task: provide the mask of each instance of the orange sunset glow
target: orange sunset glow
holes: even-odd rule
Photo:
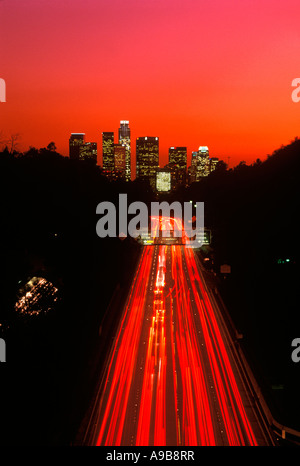
[[[199,145],[207,145],[212,156],[222,158],[231,167],[243,160],[250,164],[258,158],[263,159],[283,144],[287,144],[299,134],[300,104],[292,101],[292,80],[299,76],[300,36],[299,28],[300,6],[299,0],[209,0],[100,0],[51,0],[1,0],[0,4],[1,26],[1,66],[0,77],[6,81],[6,102],[0,105],[1,130],[5,138],[14,133],[20,133],[20,150],[27,150],[29,146],[44,147],[51,141],[55,142],[58,152],[68,157],[68,140],[71,132],[85,132],[87,140],[98,142],[98,164],[102,163],[101,136],[102,131],[117,131],[121,119],[130,120],[133,176],[135,172],[135,141],[138,136],[159,136],[160,166],[167,163],[169,146],[187,146],[189,164],[192,151],[198,149]]]

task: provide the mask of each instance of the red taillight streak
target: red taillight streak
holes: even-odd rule
[[[159,299],[159,303],[158,308],[155,304],[155,297],[153,304],[153,312],[148,341],[148,348],[146,357],[145,368],[140,406],[138,427],[136,441],[136,446],[147,446],[149,441],[152,408],[155,404],[154,445],[166,445],[165,397],[166,375],[165,333],[165,322],[164,315],[165,303],[163,293]],[[165,247],[159,247],[159,256],[165,263]],[[149,389],[149,380],[151,380],[151,392]],[[159,262],[158,260],[157,271],[159,267]],[[155,392],[153,390],[155,384]]]
[[[175,291],[175,296],[177,300],[178,334],[177,332],[177,348],[180,364],[180,369],[183,387],[183,405],[182,428],[184,444],[189,445],[214,445],[215,441],[208,398],[199,350],[196,331],[191,312],[191,305],[189,296],[186,292],[188,289],[182,267],[182,256],[179,248],[172,248],[174,262],[178,267],[180,273],[176,276]],[[199,433],[199,442],[197,436],[197,430]]]
[[[137,346],[141,323],[144,298],[143,294],[144,286],[144,275],[148,279],[152,260],[153,250],[150,246],[143,254],[140,265],[125,313],[120,326],[109,368],[104,393],[107,387],[109,379],[112,380],[108,398],[99,434],[97,441],[97,445],[120,445],[122,434],[128,396],[135,363]],[[125,324],[124,333],[122,330]],[[113,362],[115,362],[115,366],[113,368]]]
[[[172,359],[173,385],[174,395],[174,399],[175,407],[174,405],[176,420],[176,445],[180,445],[179,430],[178,408],[178,402],[177,391],[178,387],[177,382],[177,376],[175,358],[175,346],[174,335],[173,314],[173,310],[171,294],[171,289],[170,291],[170,327],[171,343]]]
[[[194,273],[194,278],[199,284],[204,301],[201,301],[194,281],[192,281],[193,291],[198,303],[197,307],[203,328],[211,366],[217,392],[229,441],[231,445],[236,445],[245,444],[244,437],[242,433],[239,419],[239,415],[248,438],[250,445],[257,445],[255,437],[244,409],[229,359],[219,328],[214,312],[206,291],[200,278],[192,250],[185,250],[185,254],[191,276]],[[233,415],[229,413],[228,406],[231,406]],[[227,390],[228,398],[224,389],[224,382]]]

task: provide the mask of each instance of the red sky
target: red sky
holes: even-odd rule
[[[139,136],[160,136],[160,165],[167,163],[168,147],[173,146],[188,146],[188,156],[201,145],[208,145],[211,156],[219,157],[234,166],[242,160],[251,163],[258,157],[263,159],[275,149],[300,135],[300,103],[294,103],[291,98],[293,79],[300,76],[299,60],[300,54],[300,0],[56,0],[0,0],[1,29],[0,34],[1,60],[0,77],[6,80],[6,103],[0,103],[0,129],[6,137],[13,133],[21,133],[20,149],[27,150],[29,146],[44,147],[51,141],[55,142],[59,152],[68,156],[68,140],[71,132],[85,132],[87,141],[96,141],[101,154],[101,131],[115,131],[116,137],[120,119],[129,120],[132,134],[133,163],[135,160],[135,139]]]

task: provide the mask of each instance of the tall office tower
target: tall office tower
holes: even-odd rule
[[[210,158],[210,173],[214,171],[216,168],[219,161],[219,159],[215,157],[211,157],[213,158]]]
[[[125,150],[126,156],[125,161],[126,165],[125,174],[125,180],[130,182],[131,178],[131,139],[130,134],[129,121],[127,120],[121,120],[120,122],[120,126],[118,134],[119,134],[119,144],[121,144],[125,145],[126,151]]]
[[[124,179],[126,178],[126,146],[123,144],[114,144],[114,157],[115,175],[116,177]]]
[[[190,182],[195,182],[200,181],[204,177],[208,176],[210,172],[210,167],[209,150],[207,146],[200,146],[198,150],[193,152],[192,151],[191,169],[191,173]]]
[[[207,146],[200,146],[198,150],[198,154],[197,173],[199,178],[201,178],[209,175],[210,171],[209,156],[209,150]]]
[[[170,147],[169,150],[169,163],[175,164],[180,168],[186,170],[187,166],[187,147]]]
[[[149,180],[151,186],[155,190],[156,171],[159,166],[159,137],[145,137],[138,137],[136,140],[136,178],[143,180]]]
[[[190,183],[197,181],[197,173],[198,155],[198,151],[193,151],[192,154],[190,172],[190,180],[189,178]]]
[[[109,172],[111,175],[114,170],[114,133],[112,132],[103,132],[102,135],[102,162],[103,170]]]
[[[181,184],[185,185],[186,181],[187,173],[186,174],[187,168],[187,147],[170,147],[169,150],[169,165],[174,167],[176,172],[175,177],[175,185],[177,185]]]
[[[80,151],[80,147],[85,141],[85,133],[71,133],[71,135],[69,139],[69,156],[71,159],[75,159],[79,160]]]
[[[93,161],[96,165],[97,161],[97,143],[95,142],[85,142],[79,145],[79,160],[88,160]]]

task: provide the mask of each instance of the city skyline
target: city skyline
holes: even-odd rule
[[[94,159],[97,165],[101,167],[109,178],[116,176],[120,176],[127,181],[131,181],[139,177],[143,178],[148,170],[153,171],[152,176],[153,188],[155,184],[154,175],[154,171],[160,168],[164,168],[174,172],[172,176],[177,179],[176,183],[185,184],[188,180],[188,170],[199,170],[197,177],[192,175],[191,181],[199,181],[203,176],[207,176],[215,167],[219,159],[216,157],[210,157],[208,146],[200,146],[198,150],[188,154],[186,146],[170,146],[168,150],[168,159],[166,164],[162,158],[159,149],[159,136],[140,136],[136,137],[135,141],[131,140],[131,130],[129,126],[129,120],[121,120],[118,132],[118,143],[115,143],[115,133],[112,131],[103,131],[101,143],[97,148],[97,143],[85,142],[85,133],[71,133],[69,140],[69,158],[83,159],[85,152],[81,149],[92,144],[96,147],[96,153]],[[202,168],[199,162],[195,164],[194,155],[203,152],[203,148],[207,160]],[[132,146],[135,146],[135,157],[131,157],[132,153]],[[152,150],[153,142],[156,147],[154,151]],[[80,155],[81,151],[83,154],[82,158]],[[154,157],[153,161],[151,155]]]
[[[213,155],[235,166],[241,161],[252,163],[258,158],[263,160],[276,148],[286,144],[298,136],[299,106],[291,98],[293,81],[297,74],[295,57],[299,56],[299,42],[298,21],[300,6],[295,0],[281,1],[246,1],[241,4],[234,0],[208,2],[169,0],[163,2],[130,0],[125,4],[118,0],[107,3],[90,0],[84,3],[78,0],[71,3],[52,1],[51,6],[32,0],[25,3],[15,1],[1,1],[0,10],[5,19],[0,33],[4,46],[1,77],[6,82],[6,102],[1,104],[2,132],[7,137],[18,132],[20,150],[27,150],[29,146],[42,147],[49,141],[54,141],[61,155],[68,155],[67,135],[76,130],[84,131],[88,141],[101,142],[101,131],[118,131],[118,121],[125,118],[132,122],[131,140],[146,133],[159,136],[162,165],[167,164],[169,146],[187,146],[188,155],[201,144],[207,145]],[[136,150],[132,146],[132,158]]]

